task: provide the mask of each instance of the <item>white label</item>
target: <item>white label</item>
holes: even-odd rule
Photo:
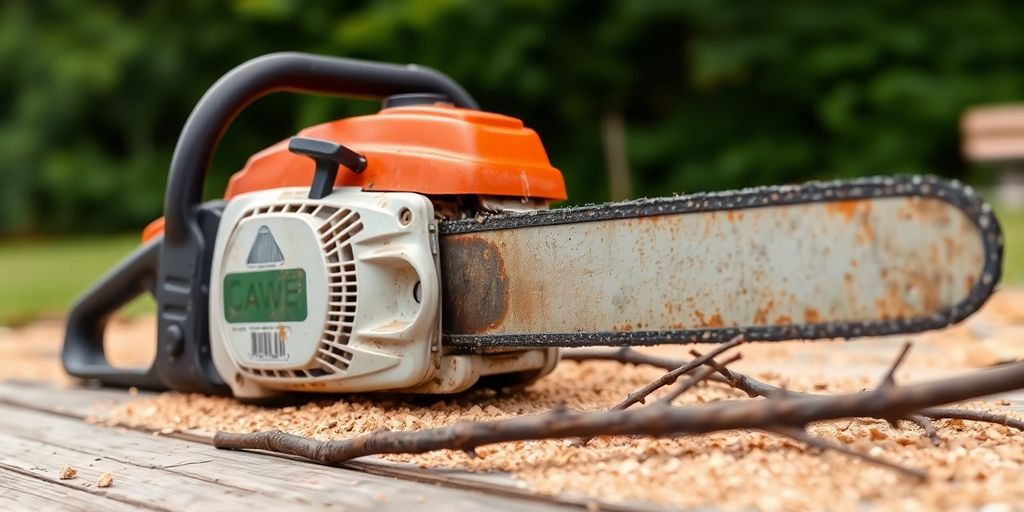
[[[291,327],[279,326],[281,327],[249,327],[250,349],[249,354],[250,360],[257,361],[284,361],[288,360],[287,341],[291,332]]]

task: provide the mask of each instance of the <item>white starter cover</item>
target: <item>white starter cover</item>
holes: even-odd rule
[[[238,398],[259,398],[287,390],[341,392],[411,388],[430,380],[440,365],[440,281],[438,273],[437,226],[429,199],[418,194],[364,192],[357,188],[339,188],[323,199],[308,199],[308,188],[283,188],[238,195],[225,208],[216,240],[210,285],[210,322],[212,355],[216,369]]]

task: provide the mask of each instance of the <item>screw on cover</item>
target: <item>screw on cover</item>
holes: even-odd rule
[[[363,155],[337,143],[322,140],[299,137],[292,137],[289,142],[288,150],[298,155],[307,156],[315,161],[315,172],[308,197],[312,199],[321,199],[332,192],[337,175],[339,165],[344,166],[353,172],[360,173],[366,168],[367,160]]]

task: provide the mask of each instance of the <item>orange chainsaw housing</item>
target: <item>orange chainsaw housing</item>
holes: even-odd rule
[[[298,136],[340,143],[361,154],[368,160],[365,170],[358,174],[340,168],[335,186],[357,186],[368,191],[414,192],[426,195],[486,195],[559,201],[567,198],[562,172],[552,166],[536,132],[524,126],[521,120],[507,116],[437,103],[433,105],[406,106],[386,108],[374,114],[343,119],[309,127],[299,132]],[[314,162],[309,158],[291,153],[286,139],[250,157],[243,168],[231,177],[224,197],[229,200],[237,195],[267,189],[310,185],[314,172]],[[148,225],[143,232],[143,241],[149,240],[163,232],[163,218]]]

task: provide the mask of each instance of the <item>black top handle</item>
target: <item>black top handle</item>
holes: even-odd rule
[[[458,107],[479,108],[471,96],[452,79],[432,69],[418,66],[387,64],[298,53],[274,53],[247,61],[221,77],[203,96],[190,115],[180,135],[171,161],[164,207],[165,225],[163,237],[130,256],[77,301],[69,316],[64,349],[64,366],[73,375],[113,385],[171,389],[228,395],[229,390],[213,367],[209,337],[208,300],[213,247],[223,205],[223,201],[200,202],[210,160],[225,131],[244,108],[264,95],[276,92],[295,92],[361,98],[384,98],[395,95],[421,93],[440,95]],[[131,370],[110,367],[104,354],[102,330],[107,317],[131,297],[150,290],[158,303],[157,355],[150,368]]]
[[[475,100],[456,82],[440,72],[422,66],[388,64],[299,53],[274,53],[249,60],[224,75],[205,93],[190,115],[180,135],[172,159],[164,204],[166,242],[174,244],[184,236],[191,207],[199,203],[208,165],[221,138],[236,116],[247,106],[257,99],[270,93],[283,91],[379,99],[394,95],[414,93],[436,93],[444,96],[456,106],[474,109],[479,108]]]

